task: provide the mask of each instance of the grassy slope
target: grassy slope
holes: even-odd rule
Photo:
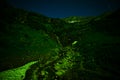
[[[46,27],[44,25],[48,23],[46,20],[48,21],[49,18],[45,17],[46,16],[35,14],[37,13],[30,12],[24,11],[26,10],[17,9],[9,5],[5,4],[2,6],[1,13],[1,20],[0,39],[0,54],[1,52],[0,61],[0,71],[20,66],[30,61],[33,61],[39,59],[41,57],[45,57],[46,54],[50,54],[51,53],[53,48],[58,48],[59,46],[55,40],[50,38],[48,34],[44,31],[46,30],[42,28]]]
[[[30,66],[36,63],[36,61],[32,62],[31,62],[24,65],[20,67],[13,69],[4,71],[0,73],[0,79],[3,80],[23,80],[25,76],[25,72],[29,69]]]

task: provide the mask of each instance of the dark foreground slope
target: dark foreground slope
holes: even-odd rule
[[[98,20],[93,20],[93,22],[91,22],[91,26],[92,26],[96,34],[97,33],[98,33],[98,36],[97,34],[95,35],[97,38],[96,40],[94,39],[95,41],[99,41],[97,43],[97,45],[95,49],[95,53],[96,63],[100,65],[104,70],[107,70],[112,72],[118,75],[120,74],[120,68],[119,64],[120,58],[119,59],[120,55],[120,30],[119,32],[120,28],[120,26],[119,22],[120,24],[119,18],[120,20],[120,10],[117,10],[117,11],[110,13],[107,15]],[[100,32],[102,35],[99,34]]]
[[[72,18],[63,19],[53,19],[40,14],[38,14],[15,8],[7,4],[5,4],[1,10],[2,14],[1,17],[2,17],[0,22],[1,27],[0,32],[0,55],[1,53],[0,60],[0,69],[1,71],[21,66],[26,63],[30,62],[31,61],[38,61],[38,62],[32,65],[27,71],[24,80],[41,80],[45,79],[50,80],[84,80],[119,80],[120,70],[119,62],[120,60],[120,31],[119,33],[120,27],[119,21],[120,15],[120,10],[106,14],[101,15],[96,17],[84,18],[79,18],[83,22],[67,23],[67,21],[72,21]]]

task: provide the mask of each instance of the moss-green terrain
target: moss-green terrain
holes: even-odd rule
[[[98,16],[82,17],[74,16],[61,19],[57,18],[50,18],[40,14],[16,8],[4,2],[4,3],[1,4],[0,33],[0,80],[120,80],[120,68],[119,64],[120,58],[120,23],[120,10],[105,13]],[[27,65],[28,64],[26,63],[30,64],[27,68],[22,65]],[[23,71],[23,67],[24,69],[23,75],[21,71]],[[31,62],[35,62],[33,61],[37,62],[31,64]],[[11,77],[12,78],[7,78],[7,77]],[[18,73],[17,75],[14,73]]]

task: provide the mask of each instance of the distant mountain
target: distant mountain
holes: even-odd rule
[[[69,23],[74,23],[78,22],[81,23],[85,23],[85,24],[93,18],[95,17],[93,16],[86,17],[80,16],[72,16],[64,18],[63,19],[63,20]]]

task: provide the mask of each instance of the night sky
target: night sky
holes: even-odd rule
[[[45,15],[49,17],[58,18],[62,18],[70,16],[96,16],[108,11],[113,11],[118,9],[119,7],[120,9],[120,0],[8,0],[8,2],[14,6],[19,7],[17,8],[22,8],[26,10],[32,11]]]

